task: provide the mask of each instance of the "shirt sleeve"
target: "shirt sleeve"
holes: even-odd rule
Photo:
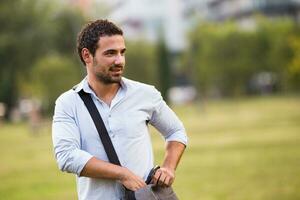
[[[62,98],[58,98],[56,102],[55,110],[53,119],[52,128],[52,137],[55,156],[60,170],[76,174],[79,176],[82,170],[88,161],[93,156],[87,152],[80,149],[80,134],[79,129],[75,122],[74,112],[72,110],[71,106],[73,102],[72,101],[67,101]]]
[[[152,125],[160,132],[167,142],[170,141],[175,141],[185,144],[183,145],[187,145],[188,140],[186,132],[182,122],[179,119],[176,115],[169,107],[163,99],[160,93],[160,92],[155,89],[154,88],[154,93],[152,97],[154,110],[151,117],[150,122],[151,126]]]

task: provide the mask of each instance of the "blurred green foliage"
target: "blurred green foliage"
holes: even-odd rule
[[[291,87],[295,90],[300,90],[300,50],[300,37],[293,36],[289,38],[289,41],[288,41],[293,53],[293,56],[289,63],[288,68],[288,78],[290,82],[290,87]]]
[[[84,19],[79,11],[75,9],[57,7],[54,2],[39,1],[33,0],[23,0],[10,1],[6,0],[1,2],[0,11],[0,21],[1,25],[0,40],[0,55],[1,59],[0,72],[0,102],[4,102],[7,106],[8,110],[7,115],[20,97],[37,97],[41,94],[43,94],[43,100],[47,99],[45,106],[46,110],[48,110],[50,103],[53,108],[54,99],[53,95],[56,95],[61,92],[66,88],[77,82],[75,78],[80,72],[80,67],[77,66],[79,62],[76,57],[75,53],[76,41],[76,35],[84,21]],[[60,76],[64,76],[65,82],[60,85],[56,84]],[[67,71],[70,74],[63,74]],[[44,89],[43,93],[39,89]],[[60,56],[51,56],[55,54]],[[72,67],[70,63],[74,63]]]
[[[145,82],[143,83],[154,84],[158,84],[159,80],[157,76],[157,72],[156,45],[152,44],[142,41],[136,41],[134,42],[126,42],[126,61],[125,76],[134,80],[137,80]]]
[[[73,62],[67,57],[63,57],[55,55],[50,56],[41,58],[42,59],[38,60],[32,69],[31,86],[33,95],[40,98],[44,104],[44,108],[46,109],[47,113],[51,113],[53,109],[54,105],[53,104],[57,98],[61,93],[70,89],[70,87],[74,85],[81,77],[79,71],[75,69],[77,64]]]
[[[255,21],[255,25],[251,30],[241,28],[236,22],[214,23],[204,23],[195,28],[190,35],[191,44],[189,49],[185,54],[185,59],[186,65],[192,65],[193,73],[192,74],[198,88],[203,95],[208,95],[213,90],[217,90],[221,96],[232,96],[249,94],[249,86],[250,82],[255,75],[264,72],[273,73],[276,77],[276,89],[281,92],[292,91],[294,92],[300,89],[294,86],[300,85],[299,66],[299,61],[300,57],[299,50],[299,37],[300,39],[299,25],[291,19],[287,18],[282,18],[278,20],[265,19],[259,16]]]

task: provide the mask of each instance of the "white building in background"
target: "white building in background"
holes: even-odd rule
[[[160,37],[164,37],[167,46],[170,50],[175,52],[180,51],[186,47],[186,39],[185,35],[186,29],[183,10],[184,6],[182,0],[135,0],[119,1],[115,0],[114,3],[110,3],[111,5],[111,12],[108,18],[120,24],[125,31],[126,37],[132,39],[139,39],[144,38],[151,41],[157,41]]]

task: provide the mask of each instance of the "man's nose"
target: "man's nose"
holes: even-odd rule
[[[118,64],[116,65],[120,64],[124,64],[125,58],[125,56],[120,54],[118,54],[115,59],[115,64]]]

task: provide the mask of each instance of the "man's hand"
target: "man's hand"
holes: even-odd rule
[[[157,170],[152,179],[152,182],[153,184],[165,187],[171,186],[174,181],[175,177],[175,170],[174,170],[170,168],[162,167]]]
[[[122,174],[120,178],[120,182],[128,189],[134,191],[135,191],[146,186],[146,184],[143,179],[136,175],[126,168],[123,167]]]
[[[175,177],[175,170],[183,153],[185,148],[185,144],[175,141],[168,141],[166,147],[166,152],[163,164],[162,164],[161,168],[158,169],[153,177],[151,182],[156,185],[163,186],[167,186],[165,187],[171,186],[174,181]]]

